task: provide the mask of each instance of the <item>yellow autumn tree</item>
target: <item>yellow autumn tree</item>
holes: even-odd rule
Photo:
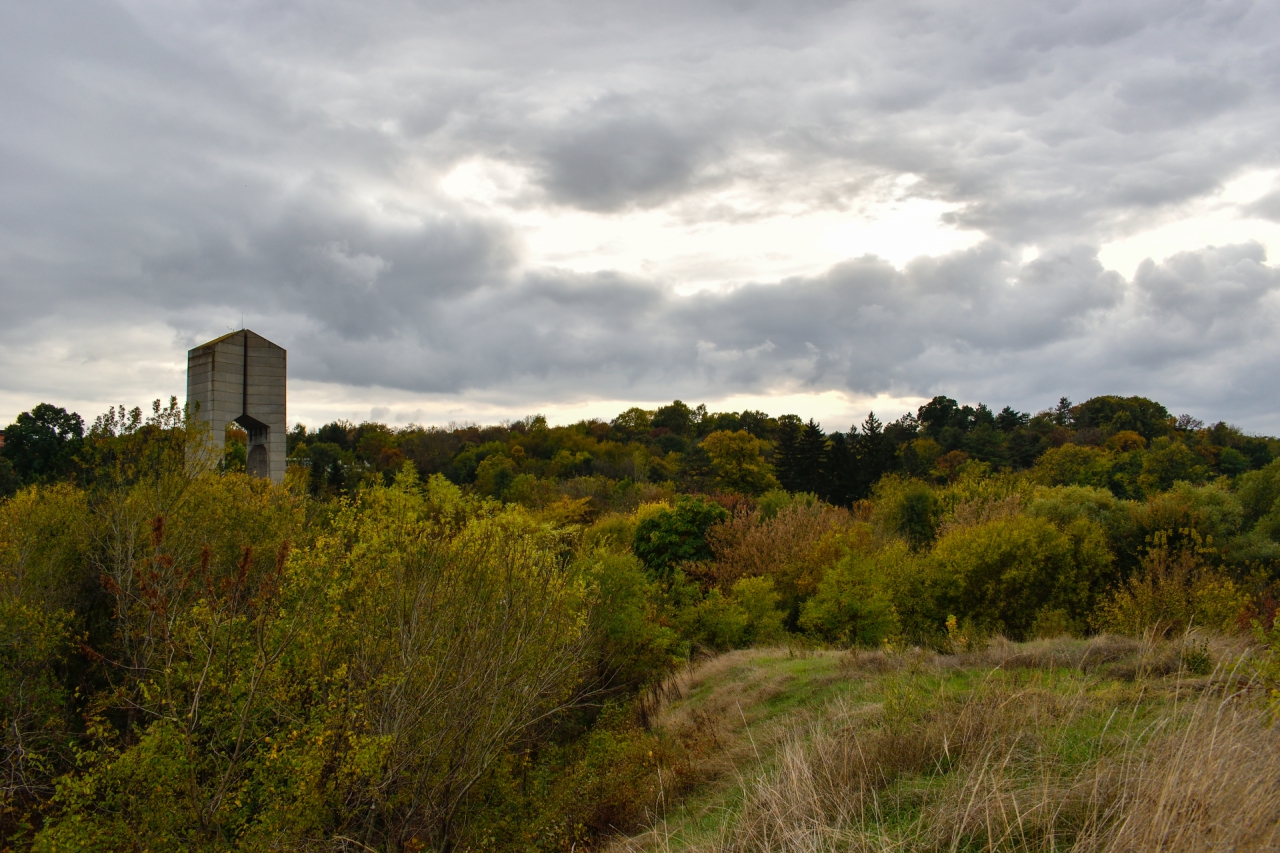
[[[765,443],[743,430],[734,432],[726,431],[713,432],[704,439],[701,446],[708,454],[717,486],[723,491],[755,496],[780,486],[763,454]]]

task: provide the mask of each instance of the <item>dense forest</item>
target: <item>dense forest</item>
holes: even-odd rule
[[[1280,441],[1175,415],[1148,398],[1105,396],[1032,414],[939,398],[888,424],[870,414],[862,424],[831,434],[795,415],[713,412],[681,403],[558,427],[537,416],[497,426],[393,427],[339,422],[288,434],[289,471],[282,486],[246,476],[244,436],[232,427],[220,447],[174,400],[143,410],[116,407],[92,421],[45,403],[5,428],[0,466],[0,850],[565,850],[584,848],[645,825],[655,793],[677,797],[690,776],[689,748],[650,725],[652,712],[672,677],[692,662],[736,648],[976,650],[997,638],[1234,636],[1260,649],[1255,677],[1275,690],[1280,557]]]

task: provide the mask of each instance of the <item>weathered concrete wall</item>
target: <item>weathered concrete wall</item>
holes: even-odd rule
[[[211,439],[220,449],[225,442],[225,427],[234,421],[249,433],[249,473],[259,476],[268,476],[278,483],[284,480],[286,465],[286,350],[251,331],[241,329],[190,350],[188,354],[187,399],[193,410],[198,406],[197,416],[210,425]]]

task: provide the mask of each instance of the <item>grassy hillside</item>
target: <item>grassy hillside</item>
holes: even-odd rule
[[[1088,640],[1059,639],[1020,644],[997,641],[981,651],[948,656],[918,651],[833,652],[756,649],[729,653],[680,675],[653,716],[655,728],[684,744],[688,785],[683,796],[662,790],[651,805],[651,829],[616,843],[616,849],[637,851],[922,850],[1265,850],[1280,844],[1280,732],[1271,726],[1247,656],[1218,639],[1149,643],[1106,635]]]

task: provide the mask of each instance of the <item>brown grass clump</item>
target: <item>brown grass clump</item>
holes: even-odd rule
[[[1177,675],[1187,676],[1206,675],[1221,661],[1236,659],[1248,650],[1247,638],[1190,631],[1170,642],[1149,633],[1142,639],[1119,635],[1101,635],[1085,639],[1062,636],[1017,644],[997,635],[974,650],[948,655],[918,648],[899,650],[849,650],[841,658],[841,669],[848,676],[875,675],[902,670],[940,672],[963,669],[1032,670],[1073,670],[1086,674],[1099,674],[1122,681]]]
[[[1103,781],[1109,774],[1118,795],[1100,844],[1079,845],[1081,849],[1109,851],[1143,851],[1280,850],[1280,733],[1259,706],[1244,693],[1209,692],[1184,713],[1189,719],[1180,732],[1174,724],[1138,761],[1118,762],[1101,774]]]

